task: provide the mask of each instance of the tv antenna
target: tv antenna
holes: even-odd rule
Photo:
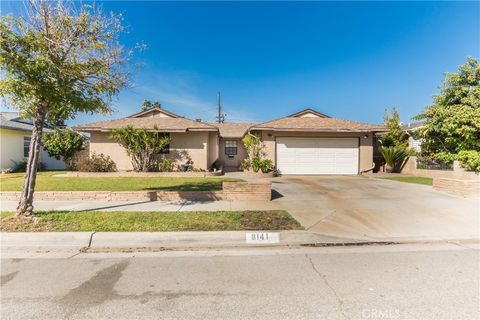
[[[221,113],[221,96],[219,91],[218,93],[218,115],[216,116],[218,124],[219,123],[224,123],[226,115]]]

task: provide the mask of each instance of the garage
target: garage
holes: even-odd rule
[[[304,137],[276,137],[276,148],[277,168],[283,174],[299,174],[303,175],[314,174],[358,174],[359,158],[359,138],[326,138]]]

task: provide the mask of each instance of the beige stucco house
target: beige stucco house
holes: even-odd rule
[[[172,142],[164,156],[176,159],[177,165],[191,161],[195,169],[206,170],[218,159],[227,170],[238,169],[240,162],[247,156],[241,140],[248,132],[260,134],[265,147],[266,157],[272,160],[278,170],[284,174],[358,174],[373,167],[373,136],[375,132],[384,131],[384,127],[357,122],[332,118],[315,110],[309,109],[275,120],[262,123],[209,123],[187,119],[160,108],[153,108],[121,119],[93,123],[77,126],[76,130],[90,133],[90,153],[102,153],[110,156],[116,162],[118,170],[131,170],[132,166],[124,148],[109,138],[109,130],[129,125],[138,128],[156,129],[171,136]]]

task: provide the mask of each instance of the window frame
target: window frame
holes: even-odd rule
[[[224,140],[224,154],[229,157],[233,157],[237,155],[238,155],[238,141],[236,140]],[[229,144],[234,144],[234,146],[226,146]],[[228,152],[228,151],[232,151],[233,152]]]
[[[23,157],[28,159],[29,155],[31,140],[31,136],[23,136]]]

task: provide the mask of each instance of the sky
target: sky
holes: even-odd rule
[[[284,116],[309,107],[333,117],[372,123],[382,123],[385,108],[397,107],[402,120],[407,123],[426,106],[432,102],[432,96],[437,93],[446,72],[455,72],[468,56],[480,58],[480,2],[219,2],[97,1],[105,10],[123,14],[130,32],[122,36],[122,42],[129,48],[141,42],[146,44],[147,50],[136,54],[132,62],[141,64],[134,75],[131,88],[123,90],[113,103],[114,112],[109,116],[79,114],[69,125],[118,118],[138,112],[144,99],[159,101],[163,108],[186,117],[213,121],[216,114],[217,93],[221,91],[222,105],[227,122],[266,121]],[[19,2],[3,2],[3,13],[18,13]]]

